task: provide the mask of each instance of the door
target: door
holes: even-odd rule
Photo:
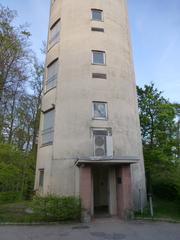
[[[100,215],[109,214],[109,189],[108,172],[109,172],[107,167],[97,167],[93,169],[93,174],[94,192],[94,214],[96,215]]]

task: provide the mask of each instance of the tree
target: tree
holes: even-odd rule
[[[38,62],[37,58],[35,57],[34,56],[33,68],[32,77],[30,83],[31,88],[33,92],[32,98],[33,98],[33,115],[32,127],[33,131],[32,146],[32,150],[35,154],[37,151],[37,137],[39,129],[40,116],[41,108],[41,100],[43,87],[44,71],[44,64]]]
[[[0,144],[0,192],[12,192],[21,193],[21,196],[27,198],[31,195],[34,183],[35,161],[34,155],[31,153],[26,153],[21,151],[17,148],[14,146],[7,144]]]
[[[177,158],[180,159],[180,104],[176,103],[173,103],[173,106],[175,110],[177,118],[177,136],[176,141],[177,139],[176,143],[177,141]]]
[[[39,62],[32,52],[29,47],[30,45],[29,38],[31,34],[29,33],[24,25],[16,27],[12,24],[18,13],[0,5],[0,39],[1,43],[0,48],[0,137],[1,135],[0,141],[10,144],[14,144],[23,150],[29,151],[36,148],[36,140],[38,129],[40,110],[42,88],[42,84],[44,68]]]
[[[2,138],[2,133],[3,129],[2,127],[4,124],[4,115],[6,110],[11,111],[9,117],[11,117],[10,122],[10,129],[13,124],[12,114],[14,110],[16,103],[16,96],[26,80],[27,80],[29,61],[29,52],[30,54],[29,45],[29,39],[30,33],[26,30],[26,26],[22,26],[16,27],[13,26],[13,22],[17,14],[16,12],[4,7],[0,4],[0,43],[1,41],[0,48],[0,134]],[[11,128],[10,130],[9,142],[11,139]],[[9,105],[9,99],[12,99],[10,107]]]
[[[37,145],[36,140],[38,133],[40,113],[42,86],[44,71],[44,66],[38,60],[30,48],[30,34],[25,25],[15,26],[14,21],[17,15],[16,11],[13,11],[6,7],[0,6],[0,87],[0,192],[16,192],[21,193],[21,196],[28,197],[33,190],[34,176],[35,170],[36,150]]]
[[[165,184],[165,185],[177,192],[180,186],[175,179],[174,175],[177,171],[179,164],[179,159],[177,158],[179,139],[177,144],[177,131],[176,112],[173,104],[163,97],[161,92],[156,89],[153,84],[149,85],[145,85],[144,88],[137,87],[139,108],[141,127],[143,145],[146,171],[148,185],[148,189],[150,192],[153,185],[154,189]]]

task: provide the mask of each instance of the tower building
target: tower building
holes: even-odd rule
[[[98,214],[103,213],[111,215],[117,215],[123,218],[127,217],[133,209],[137,209],[145,205],[146,199],[144,164],[142,150],[135,81],[130,40],[129,36],[126,0],[51,0],[49,27],[44,88],[42,100],[42,111],[40,124],[39,139],[36,173],[35,189],[44,195],[49,194],[54,194],[62,196],[80,196],[82,204],[84,219]]]

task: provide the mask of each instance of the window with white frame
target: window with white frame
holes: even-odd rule
[[[53,25],[50,29],[50,38],[49,42],[52,46],[53,45],[59,41],[60,33],[60,19],[58,19]]]
[[[92,53],[92,64],[103,65],[105,64],[105,52],[103,51],[99,51],[93,50]]]
[[[39,187],[42,188],[44,184],[44,169],[39,169]]]
[[[113,156],[113,149],[112,134],[111,130],[107,129],[93,129],[93,133],[94,149],[94,156],[97,157]]]
[[[107,103],[105,102],[100,102],[94,101],[93,104],[93,119],[102,119],[106,120],[107,118]]]
[[[91,9],[91,13],[92,17],[91,15],[92,20],[97,21],[103,21],[103,11],[99,9]]]
[[[55,109],[51,109],[53,110],[50,110],[44,113],[43,125],[42,136],[42,145],[46,145],[51,144],[53,143],[54,129],[54,121]]]
[[[57,59],[51,63],[47,68],[47,76],[46,87],[46,91],[47,91],[55,87],[56,87],[58,72],[58,59]]]

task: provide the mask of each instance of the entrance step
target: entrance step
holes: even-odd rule
[[[97,217],[96,216],[92,218],[92,223],[111,223],[116,222],[117,224],[117,222],[121,223],[124,222],[120,219],[118,218],[120,217],[115,216],[111,217],[113,216],[103,217],[105,216]]]

